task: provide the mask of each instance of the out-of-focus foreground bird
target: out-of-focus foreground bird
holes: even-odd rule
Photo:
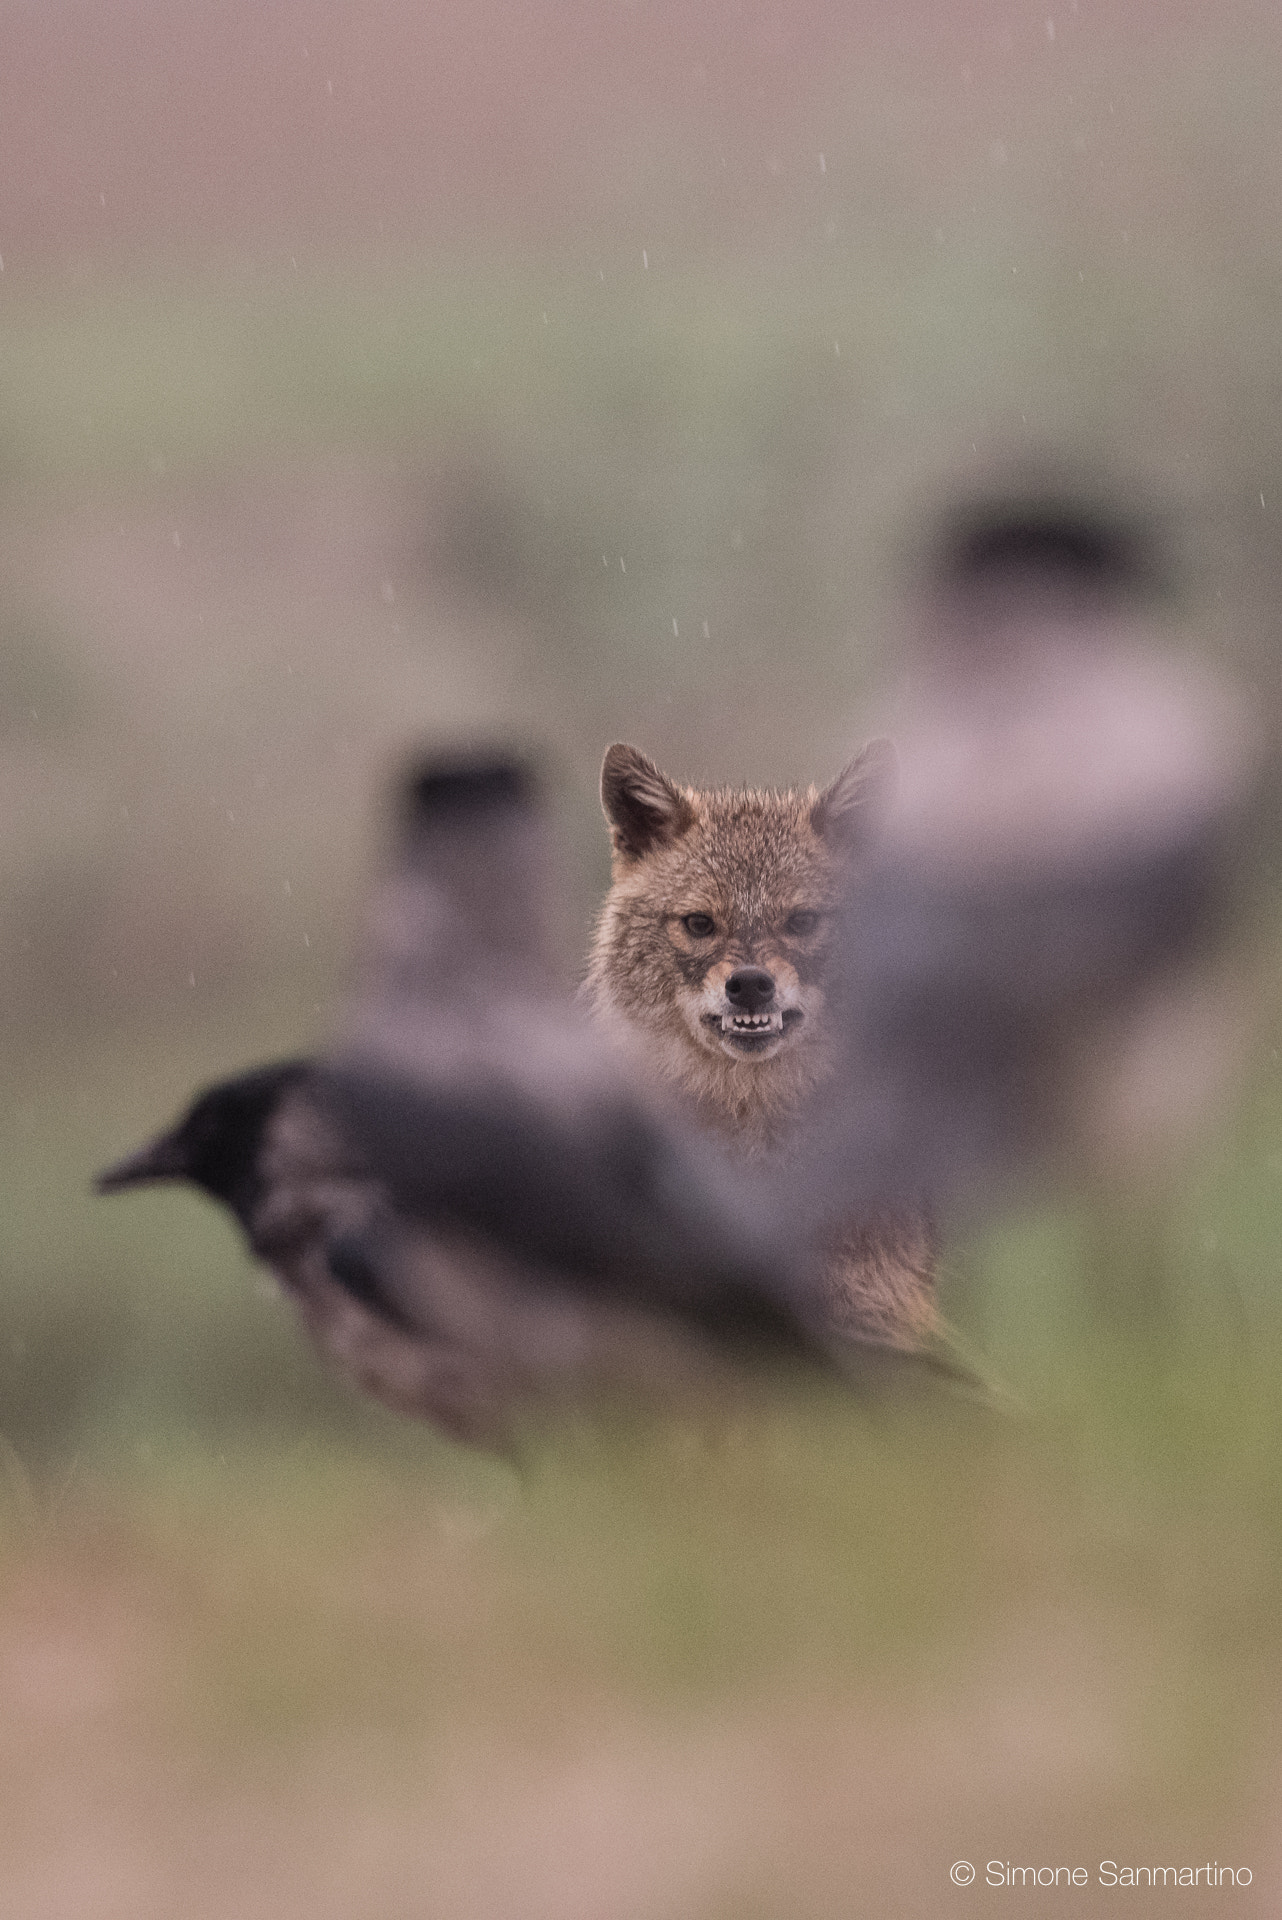
[[[350,1010],[326,1060],[269,1067],[210,1090],[172,1131],[101,1177],[104,1191],[156,1179],[187,1178],[229,1205],[300,1308],[319,1344],[380,1397],[466,1438],[502,1444],[527,1403],[579,1403],[602,1389],[698,1393],[750,1356],[804,1357],[858,1376],[891,1359],[839,1341],[826,1322],[814,1248],[831,1216],[886,1201],[963,1205],[1072,1133],[1084,1063],[1226,923],[1232,869],[1259,794],[1264,760],[1260,732],[1231,688],[1147,636],[1120,599],[1102,535],[1063,516],[985,549],[977,533],[928,610],[915,692],[896,724],[903,783],[878,858],[853,881],[833,944],[843,1059],[807,1115],[799,1150],[782,1170],[743,1173],[628,1080],[625,1067],[577,1010],[554,965],[559,910],[550,832],[528,771],[516,762],[467,760],[426,770],[410,786],[391,870],[375,893]]]
[[[822,1208],[851,1185],[890,1197],[923,1185],[943,1204],[971,1202],[1037,1160],[1143,1159],[1155,1130],[1175,1134],[1206,1091],[1169,1072],[1174,1054],[1197,1055],[1204,1005],[1204,964],[1222,945],[1242,909],[1245,873],[1273,772],[1263,712],[1220,672],[1174,647],[1162,603],[1160,573],[1145,531],[1091,510],[1054,503],[980,510],[951,527],[906,644],[912,688],[895,721],[901,785],[874,860],[857,875],[846,902],[838,979],[846,1059],[814,1106],[804,1204]],[[1162,1080],[1157,1100],[1139,1084],[1146,1072]]]

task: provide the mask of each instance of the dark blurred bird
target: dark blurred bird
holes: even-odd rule
[[[1156,1063],[1136,1042],[1158,1032],[1165,1053],[1195,1052],[1202,964],[1221,947],[1243,905],[1243,873],[1272,773],[1263,716],[1225,676],[1173,645],[1157,543],[1144,523],[1058,500],[1001,502],[956,515],[940,537],[904,649],[912,688],[893,721],[900,762],[900,790],[873,859],[855,875],[844,908],[836,991],[846,1049],[842,1067],[815,1102],[801,1205],[827,1210],[832,1194],[870,1189],[888,1199],[925,1188],[941,1206],[972,1205],[1035,1163],[1143,1153],[1149,1116],[1133,1080]],[[1201,1090],[1184,1087],[1180,1099],[1195,1107]]]

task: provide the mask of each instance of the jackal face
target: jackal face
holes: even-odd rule
[[[866,841],[895,773],[891,743],[875,740],[823,791],[700,790],[676,785],[635,748],[615,744],[605,754],[601,797],[613,840],[613,883],[599,922],[589,972],[589,992],[598,1011],[626,1023],[661,1073],[734,1114],[753,1106],[782,1106],[815,1080],[823,1064],[824,975],[831,916],[843,874]]]

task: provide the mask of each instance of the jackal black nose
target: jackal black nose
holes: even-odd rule
[[[737,1011],[753,1014],[769,1006],[775,995],[775,981],[768,972],[759,968],[745,967],[737,970],[727,979],[724,990],[727,999]]]

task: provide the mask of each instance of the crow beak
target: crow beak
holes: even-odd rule
[[[134,1152],[97,1175],[94,1182],[95,1190],[100,1193],[110,1193],[151,1181],[190,1178],[190,1168],[185,1146],[174,1134],[167,1134]]]

